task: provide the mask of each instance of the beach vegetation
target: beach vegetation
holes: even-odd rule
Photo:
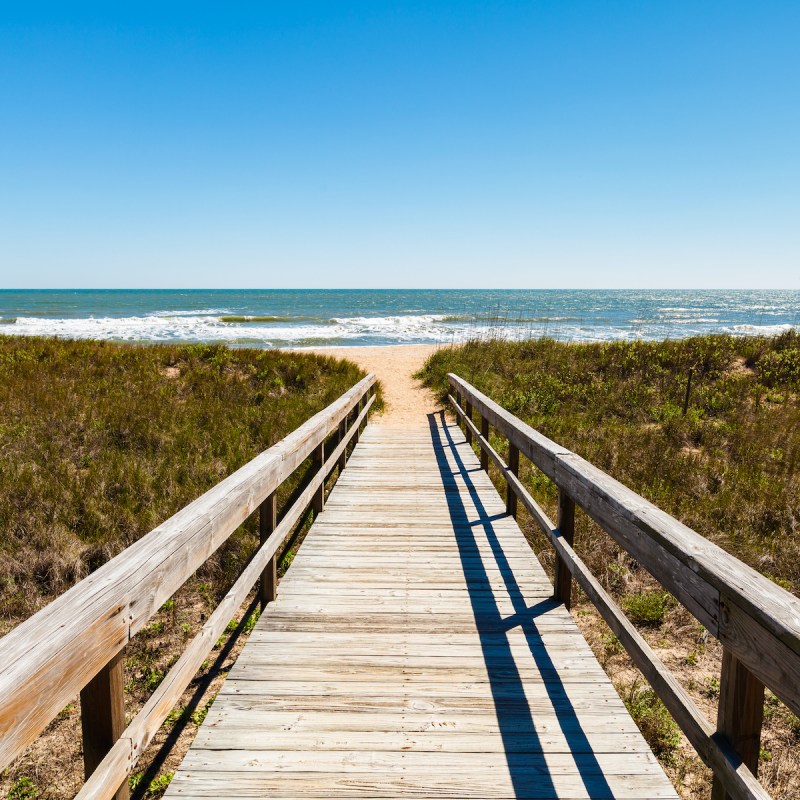
[[[211,344],[139,346],[102,342],[2,336],[0,340],[0,584],[0,635],[5,633],[339,397],[365,375],[354,363],[309,353],[237,349]],[[142,706],[246,564],[260,539],[254,514],[158,612],[125,649],[125,701],[129,717]],[[206,712],[222,678],[241,648],[241,632],[251,632],[258,615],[251,606],[241,610],[185,695],[140,762],[140,797],[161,795]],[[59,786],[46,797],[72,797],[82,783],[80,716],[76,699],[0,778],[0,797],[35,797],[36,785]],[[310,460],[277,493],[280,508],[303,478]],[[153,761],[161,746],[169,747],[163,761]]]
[[[28,777],[21,777],[13,783],[7,794],[7,800],[37,800],[40,795],[39,790],[32,779]]]
[[[627,690],[627,695],[624,699],[626,708],[637,725],[653,751],[664,762],[673,763],[676,751],[681,744],[680,731],[664,705],[653,690],[635,681]]]
[[[476,341],[438,350],[418,375],[444,400],[447,393],[447,372],[456,373],[540,432],[583,457],[790,592],[800,594],[800,333],[791,330],[774,337],[705,336],[656,342],[634,341],[582,344],[543,339],[519,342],[498,340]],[[585,513],[576,514],[575,549],[712,722],[719,702],[722,647],[683,607]],[[710,772],[704,767],[652,691],[641,686],[641,677],[585,596],[576,591],[572,611],[643,733],[684,797],[709,796]],[[796,717],[769,692],[761,745],[772,757],[761,762],[758,776],[773,797],[793,797],[800,778]],[[522,458],[520,479],[553,520],[557,512],[557,490],[536,468]],[[544,567],[553,574],[553,548],[523,510],[519,521]],[[489,439],[496,450],[506,452],[507,442],[493,431]],[[504,479],[493,467],[490,474],[501,491]]]
[[[674,341],[573,344],[544,339],[521,342],[479,341],[437,351],[428,361],[420,376],[444,398],[447,372],[456,373],[536,429],[595,464],[661,508],[790,590],[800,591],[800,425],[800,334],[792,330],[775,337],[739,337],[712,335]],[[587,557],[604,576],[619,563],[594,538],[597,528],[583,521]],[[526,484],[545,501],[555,499],[556,492],[538,472],[527,466]]]
[[[633,621],[646,625],[658,625],[662,623],[670,609],[676,605],[675,599],[668,593],[660,591],[646,591],[624,596],[622,603],[623,607]]]
[[[340,396],[364,375],[355,365],[327,357],[278,351],[232,350],[220,345],[131,346],[102,342],[6,337],[0,339],[0,507],[0,613],[6,623],[20,620],[102,564]],[[250,520],[202,570],[197,590],[213,603],[216,591],[239,572],[257,540],[255,520]],[[154,621],[145,634],[159,635],[163,623]],[[287,495],[293,487],[289,481],[282,489]]]

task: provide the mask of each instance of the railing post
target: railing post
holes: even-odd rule
[[[323,479],[313,498],[312,505],[315,516],[319,514],[324,510],[325,494],[325,480]],[[314,471],[316,473],[324,469],[325,458],[324,453],[324,441],[314,451],[313,459]]]
[[[572,547],[574,540],[574,524],[575,506],[574,501],[559,487],[557,527],[563,539]],[[571,604],[572,576],[566,564],[560,556],[556,553],[554,576],[554,598],[564,603],[566,608],[570,610]]]
[[[726,737],[742,759],[743,764],[755,775],[757,775],[764,704],[764,686],[728,649],[723,649],[717,724],[717,730]],[[716,775],[712,787],[712,800],[724,800],[728,796]]]
[[[354,408],[353,415],[353,419],[356,420],[361,411],[362,399],[364,398],[360,398],[356,404]],[[356,429],[353,439],[353,447],[358,444],[360,436],[360,424]]]
[[[509,442],[508,469],[511,473],[517,476],[519,472],[519,450],[513,443]],[[517,514],[517,497],[509,483],[507,483],[506,506],[507,514],[516,518]]]
[[[467,419],[471,422],[473,422],[473,408],[472,403],[467,400],[465,404],[465,411]],[[469,425],[465,422],[464,429],[465,427],[465,436],[467,444],[471,444],[473,439],[473,435]]]
[[[460,390],[456,388],[454,391],[454,398],[459,408],[463,407],[462,406],[463,400]],[[459,414],[456,414],[456,423],[460,430],[465,426]]]
[[[261,575],[259,587],[260,602],[262,611],[270,601],[276,600],[277,588],[277,552],[271,558]],[[272,492],[260,506],[259,519],[259,526],[260,542],[262,546],[271,533],[275,530],[277,523],[277,512],[276,493]]]
[[[83,739],[84,772],[86,780],[90,777],[125,729],[124,678],[124,670],[123,649],[80,691],[82,733]],[[114,795],[115,800],[129,800],[129,787],[126,779]]]
[[[490,430],[489,425],[489,420],[481,414],[481,434],[488,444]],[[489,457],[488,453],[485,449],[481,448],[480,463],[482,469],[488,473],[489,469]]]
[[[341,444],[345,438],[347,430],[347,419],[346,417],[339,423],[338,438],[338,443]],[[342,453],[338,461],[338,465],[339,475],[345,469],[346,463],[346,447],[342,449]]]

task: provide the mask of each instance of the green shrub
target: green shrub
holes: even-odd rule
[[[626,707],[654,753],[665,762],[669,762],[673,759],[675,750],[680,746],[680,731],[664,705],[651,688],[639,688],[635,683],[625,700]]]
[[[7,794],[7,800],[36,800],[40,797],[38,788],[34,783],[32,779],[28,777],[22,777],[14,783]]]
[[[0,336],[0,532],[0,616],[19,621],[94,570],[340,396],[364,375],[354,364],[314,354],[227,348],[219,345],[137,346],[100,342]],[[199,581],[208,584],[211,602],[233,581],[258,540],[255,519],[250,520],[224,544],[199,573]],[[279,490],[279,503],[286,499],[302,477],[298,473]],[[157,621],[148,633],[159,635]]]
[[[174,776],[174,772],[168,772],[160,775],[151,781],[144,793],[143,797],[153,798],[160,797],[168,787],[171,781]],[[129,786],[132,791],[141,790],[144,777],[143,773],[137,773],[130,776],[129,781]]]
[[[169,772],[157,776],[150,784],[145,795],[148,797],[160,797],[170,784],[174,776],[174,772]]]
[[[658,625],[662,623],[667,614],[675,605],[676,601],[669,593],[654,591],[628,595],[623,598],[622,605],[633,621],[645,625]]]

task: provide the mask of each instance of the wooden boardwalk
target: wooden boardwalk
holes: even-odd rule
[[[675,792],[567,611],[551,600],[552,586],[460,431],[437,416],[416,428],[370,424],[278,590],[278,598],[264,613],[224,685],[168,791],[166,797],[375,798],[676,798]]]

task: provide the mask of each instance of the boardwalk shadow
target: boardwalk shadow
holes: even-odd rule
[[[547,715],[557,714],[558,726],[566,741],[573,758],[576,772],[590,798],[613,798],[614,794],[605,777],[553,661],[545,648],[537,626],[537,618],[558,605],[550,598],[529,608],[492,524],[508,515],[488,515],[470,474],[480,470],[466,468],[442,412],[428,416],[433,443],[469,593],[472,610],[477,626],[508,767],[516,798],[557,798],[559,789],[542,752],[542,744],[535,722],[536,712],[531,708],[508,635],[509,631],[519,629],[536,666],[544,679],[544,693],[552,708]],[[504,618],[496,599],[497,589],[493,589],[488,569],[499,572],[515,613]],[[457,477],[462,480],[476,511],[468,512],[461,493],[457,489]],[[481,551],[477,537],[482,534],[491,549],[491,560]]]

